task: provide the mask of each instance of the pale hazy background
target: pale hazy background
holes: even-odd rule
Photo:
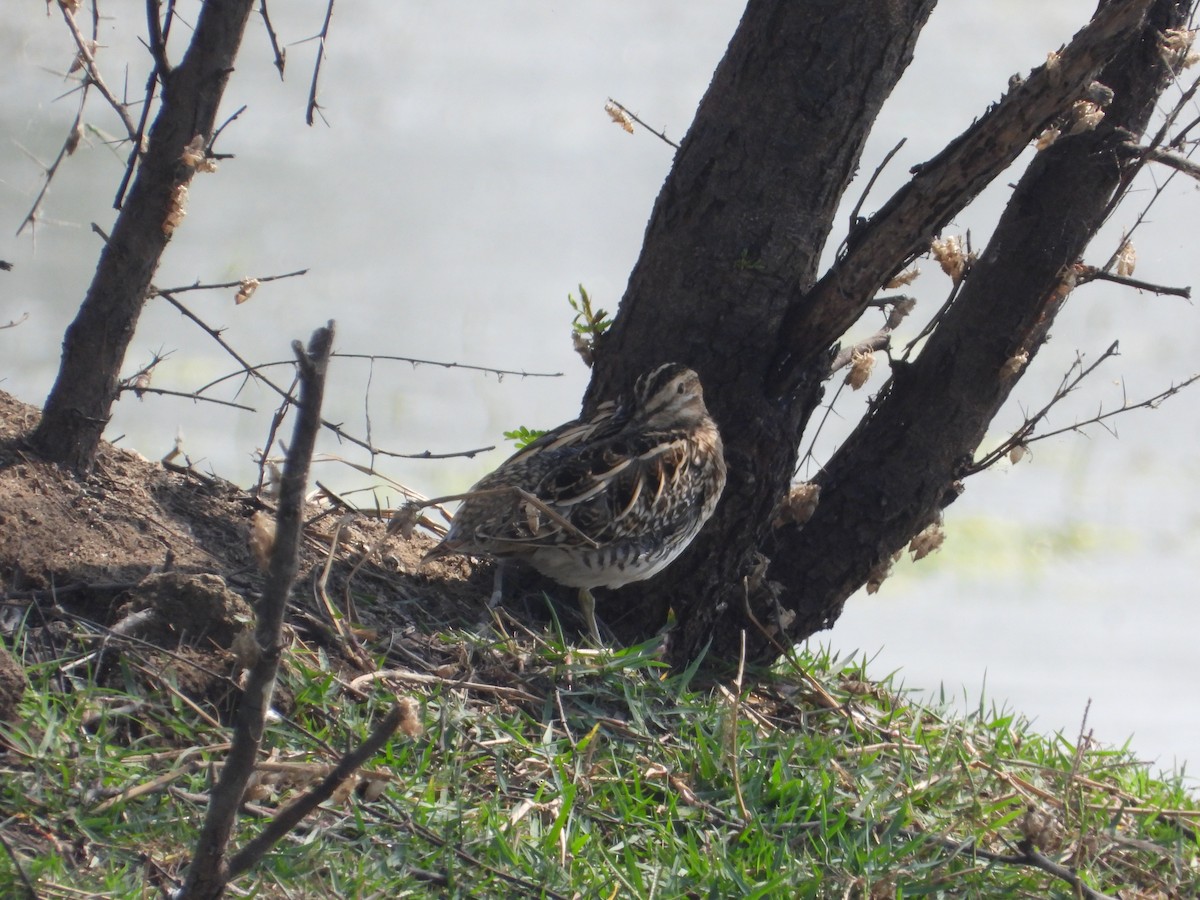
[[[235,308],[232,291],[186,295],[187,302],[250,360],[287,359],[289,342],[334,317],[341,349],[564,374],[556,379],[503,378],[396,363],[337,363],[325,415],[364,435],[367,402],[375,443],[390,450],[442,452],[499,443],[500,450],[474,460],[379,462],[383,472],[430,495],[461,489],[504,457],[504,429],[551,426],[575,415],[588,373],[570,348],[567,296],[581,281],[602,306],[614,311],[639,249],[647,217],[672,159],[671,148],[644,132],[631,137],[610,123],[602,108],[611,95],[678,140],[682,136],[742,11],[739,2],[423,2],[338,4],[319,94],[329,125],[302,122],[316,44],[299,42],[320,30],[325,3],[299,0],[274,7],[275,27],[289,48],[287,80],[280,84],[260,20],[253,18],[223,109],[250,108],[221,137],[218,150],[237,156],[193,182],[189,211],[155,280],[160,287],[310,269],[309,276],[263,287],[250,303]],[[876,676],[898,668],[908,686],[1008,705],[1073,738],[1089,697],[1095,733],[1165,767],[1200,758],[1200,700],[1196,688],[1200,538],[1196,456],[1200,392],[1118,420],[1119,440],[1099,428],[1036,445],[1031,460],[974,477],[947,515],[948,540],[942,552],[916,565],[905,561],[876,597],[856,596],[823,644],[872,656]],[[12,236],[39,188],[42,162],[53,159],[76,110],[63,74],[74,52],[57,10],[34,2],[6,7],[0,43],[0,256],[17,267],[0,275],[0,324],[29,313],[24,325],[0,333],[0,388],[39,404],[52,384],[61,336],[85,291],[100,246],[88,223],[112,226],[111,204],[124,160],[94,136],[60,171],[33,238]],[[909,139],[864,207],[876,209],[914,164],[929,158],[1000,95],[1010,76],[1039,64],[1088,18],[1094,0],[946,2],[925,28],[914,63],[876,127],[863,164],[868,173],[901,136]],[[1189,302],[1091,286],[1075,295],[993,436],[1044,401],[1078,351],[1091,359],[1118,338],[1122,351],[1051,424],[1152,394],[1200,369],[1200,316]],[[154,459],[166,452],[180,431],[192,460],[245,485],[253,479],[252,452],[263,443],[273,398],[250,388],[239,399],[259,408],[256,415],[158,397],[120,402],[108,435]],[[1139,278],[1200,287],[1195,221],[1200,202],[1193,183],[1177,178],[1136,237]],[[149,303],[125,369],[131,373],[158,349],[173,351],[154,384],[187,391],[236,368],[217,346],[161,301]],[[138,96],[145,79],[144,3],[109,0],[99,59],[108,84]],[[1016,169],[954,223],[982,247]],[[926,316],[942,301],[949,282],[927,262],[914,289]],[[1131,204],[1092,249],[1088,261],[1103,262],[1136,214]],[[862,401],[842,399],[819,449],[825,456]],[[368,482],[345,465],[324,464],[317,476],[345,490]],[[114,116],[94,99],[87,122],[116,135]],[[365,454],[326,439],[320,449],[366,464]],[[195,17],[197,3],[180,2],[183,17]]]

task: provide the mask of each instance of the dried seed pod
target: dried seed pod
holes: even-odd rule
[[[913,561],[917,561],[940,549],[945,539],[945,531],[940,522],[935,522],[928,526],[912,538],[908,548]]]
[[[618,124],[628,133],[632,134],[634,131],[633,122],[626,112],[611,101],[605,104],[604,109],[614,123]]]
[[[1001,368],[1000,373],[1000,377],[1004,380],[1008,380],[1017,376],[1029,361],[1029,356],[1027,351],[1020,351],[1009,358]]]
[[[970,265],[974,260],[974,255],[967,252],[960,237],[955,236],[935,240],[931,243],[930,252],[943,270],[952,280],[956,285],[961,281]]]
[[[868,379],[875,363],[873,352],[856,350],[852,354],[850,370],[843,381],[854,390],[860,390]]]
[[[1115,268],[1117,276],[1128,277],[1133,276],[1137,263],[1137,251],[1129,240],[1124,240],[1116,256],[1116,263]]]
[[[162,225],[163,232],[168,236],[172,235],[186,216],[186,207],[188,195],[187,185],[180,183],[174,188],[166,216]]]
[[[245,302],[251,297],[261,284],[259,279],[250,277],[241,279],[239,289],[235,297],[235,304],[240,305]]]
[[[810,482],[806,482],[794,486],[780,504],[772,520],[772,527],[778,528],[788,524],[795,524],[802,525],[809,520],[816,510],[819,503],[821,489],[820,485]]]
[[[917,266],[899,274],[894,277],[885,284],[885,289],[892,290],[904,286],[910,285],[921,274],[921,270]]]
[[[249,547],[260,569],[264,572],[268,570],[276,536],[276,523],[274,517],[264,511],[260,510],[255,512],[251,519],[248,541]]]

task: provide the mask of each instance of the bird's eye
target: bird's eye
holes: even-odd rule
[[[682,381],[677,384],[677,394],[683,394],[685,390],[685,387]]]

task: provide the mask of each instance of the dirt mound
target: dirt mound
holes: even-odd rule
[[[262,577],[249,546],[250,517],[272,504],[226,481],[197,471],[169,468],[130,451],[103,445],[92,477],[81,480],[30,453],[23,442],[40,417],[37,410],[0,392],[0,631],[7,637],[23,624],[26,661],[92,653],[101,663],[113,642],[130,641],[174,652],[182,683],[195,682],[194,670],[207,667],[222,678],[227,693],[232,647],[262,588]],[[291,622],[308,639],[335,651],[341,649],[335,618],[349,624],[386,652],[435,667],[444,652],[428,637],[446,628],[479,622],[490,583],[488,572],[475,572],[466,560],[453,558],[420,566],[433,538],[419,533],[407,540],[387,535],[383,523],[365,514],[352,514],[319,496],[308,505],[299,579],[293,593]],[[197,692],[210,695],[209,686],[196,685]]]

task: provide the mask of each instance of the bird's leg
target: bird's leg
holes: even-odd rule
[[[603,643],[600,636],[595,617],[595,601],[593,596],[588,588],[580,588],[579,595],[579,599],[580,607],[591,636],[599,648]]]
[[[503,575],[506,564],[503,560],[496,560],[494,568],[493,586],[493,590],[486,607],[491,610],[498,606],[502,598]]]

